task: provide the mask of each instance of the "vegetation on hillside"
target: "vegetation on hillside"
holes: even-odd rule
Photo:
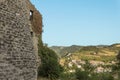
[[[116,59],[117,52],[120,50],[120,45],[119,47],[120,44],[114,44],[112,45],[107,45],[109,46],[105,45],[91,46],[74,46],[76,45],[68,47],[62,47],[64,46],[60,47],[59,46],[49,47],[52,49],[58,54],[61,55],[61,59],[63,59],[67,56],[71,55],[72,59],[77,59],[86,60],[90,60],[101,61],[106,62],[110,61],[108,62],[113,61]]]
[[[60,61],[60,64],[64,66],[64,74],[63,72],[61,80],[119,80],[120,70],[119,70],[120,68],[119,63],[116,62],[119,62],[120,58],[119,59],[120,55],[119,49],[120,51],[120,44],[115,44],[111,45],[108,46],[106,45],[90,46],[77,46],[77,49],[76,46],[65,47],[61,46],[63,47],[57,47],[57,49],[56,51],[55,49],[56,47],[54,46],[54,49],[53,48],[52,46],[51,50],[52,49],[55,50],[56,52],[59,51],[58,55],[59,54],[63,56],[61,57]],[[116,56],[117,54],[117,58]],[[62,50],[64,51],[61,51]],[[60,53],[61,52],[63,53]],[[119,51],[119,54],[118,53]]]
[[[107,46],[73,46],[69,48],[67,47],[56,47],[54,46],[55,51],[62,52],[63,52],[61,57],[60,60],[60,64],[59,62],[59,58],[57,54],[52,50],[47,47],[48,46],[43,46],[42,41],[39,40],[39,55],[41,58],[41,62],[43,63],[39,66],[38,71],[38,76],[47,78],[49,80],[119,80],[120,76],[119,77],[120,71],[120,63],[119,65],[120,58],[120,54],[119,49],[120,47],[115,45]],[[92,62],[91,64],[92,61],[96,62],[97,61],[100,63],[96,65],[95,66]],[[103,71],[97,71],[98,68]],[[64,51],[59,51],[62,50]],[[111,63],[114,62],[116,63]],[[62,65],[63,67],[60,66]],[[42,43],[42,47],[41,45]],[[119,55],[118,53],[119,51]],[[61,56],[61,53],[60,54]]]
[[[53,50],[56,52],[56,53],[60,55],[60,57],[64,57],[65,56],[69,53],[73,53],[79,50],[82,46],[73,45],[69,47],[59,46],[53,46],[49,48]]]
[[[117,53],[120,49],[120,44],[115,44],[111,45],[105,45],[91,46],[80,46],[76,45],[68,46],[69,47],[65,46],[66,47],[62,46],[53,46],[49,48],[53,50],[62,57],[64,57],[69,53],[73,54],[76,53],[76,52],[82,54],[80,53],[84,54],[82,53],[86,54],[84,53],[98,54],[106,54],[107,56],[107,53],[112,53],[109,55]]]
[[[63,70],[63,69],[59,63],[57,54],[52,50],[47,47],[48,46],[44,46],[40,45],[42,44],[42,42],[40,39],[39,42],[38,49],[39,47],[38,52],[41,59],[41,63],[38,69],[38,77],[41,76],[42,77],[46,77],[51,80],[55,80],[55,79],[59,78],[60,75]]]

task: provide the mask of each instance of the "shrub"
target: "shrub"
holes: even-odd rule
[[[71,73],[65,72],[67,73],[62,73],[60,77],[60,80],[76,80],[76,78],[75,73]]]
[[[114,80],[113,76],[109,73],[97,73],[95,74],[96,73],[92,74],[90,80]]]
[[[77,79],[80,80],[89,80],[89,75],[88,77],[89,73],[86,71],[81,71],[80,69],[76,69],[76,73],[75,74]]]
[[[114,80],[114,79],[110,73],[102,73],[99,78],[101,80]]]
[[[49,47],[38,45],[39,49],[38,50],[39,55],[41,59],[41,64],[38,69],[38,76],[46,77],[51,79],[52,80],[57,78],[61,75],[60,74],[62,71],[63,70],[58,61],[58,57],[55,52],[48,48]]]
[[[120,64],[120,51],[119,51],[117,56],[116,56],[118,61],[119,61]]]

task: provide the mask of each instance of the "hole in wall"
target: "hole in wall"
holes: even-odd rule
[[[33,38],[33,32],[31,31],[30,33]]]
[[[31,9],[29,15],[30,13],[30,20],[33,20],[33,11]]]

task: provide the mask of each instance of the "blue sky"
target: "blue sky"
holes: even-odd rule
[[[43,17],[44,32],[43,35],[43,42],[48,44],[50,46],[56,45],[60,46],[79,45],[99,45],[103,44],[107,45],[115,43],[120,43],[120,0],[31,0],[31,1],[36,7],[39,10]]]

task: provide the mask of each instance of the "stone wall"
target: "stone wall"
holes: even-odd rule
[[[37,34],[42,34],[42,25],[43,27],[42,22],[42,16],[39,12],[34,6],[34,5],[31,4],[29,0],[26,0],[27,6],[28,10],[29,8],[29,12],[32,11],[33,12],[32,17],[31,21],[30,19],[32,25],[32,29],[35,33],[35,34],[39,35]]]
[[[32,39],[30,27],[31,27],[31,24],[29,20],[29,15],[28,15],[29,10],[27,6],[26,0],[0,0],[0,80],[36,80],[37,78],[37,65],[35,51]]]
[[[37,62],[39,67],[40,62],[41,62],[39,57],[38,54],[38,40],[42,38],[42,26],[43,28],[42,20],[42,16],[38,10],[36,9],[34,5],[33,6],[29,0],[26,0],[28,11],[29,15],[28,13],[30,23],[30,27],[31,25],[30,29],[32,33],[32,39],[34,47],[35,53],[37,57]],[[32,14],[29,13],[32,11]]]

